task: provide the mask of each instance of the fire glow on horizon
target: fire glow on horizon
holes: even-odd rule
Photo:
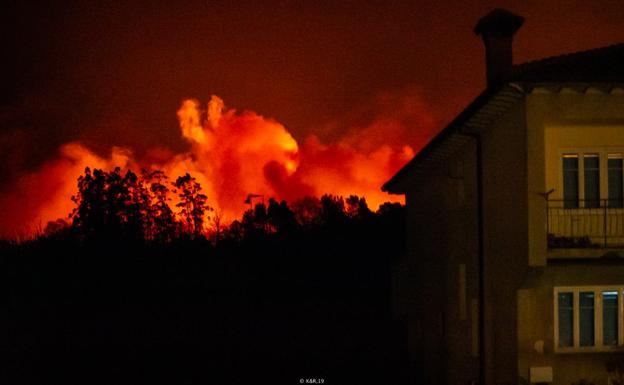
[[[240,112],[226,108],[222,99],[213,95],[204,110],[197,100],[184,100],[177,113],[181,134],[190,146],[188,151],[175,154],[155,148],[145,159],[136,159],[131,149],[113,146],[109,157],[99,156],[80,142],[72,142],[61,145],[57,158],[44,163],[37,171],[22,175],[8,191],[0,197],[0,208],[4,213],[0,220],[0,237],[13,237],[30,233],[59,218],[67,219],[74,206],[71,197],[77,190],[76,181],[86,167],[108,170],[119,167],[123,170],[162,170],[173,179],[188,172],[198,180],[208,198],[208,205],[214,208],[225,222],[239,218],[248,206],[243,202],[248,194],[256,194],[292,202],[305,196],[319,196],[326,193],[345,197],[353,194],[365,197],[372,210],[387,201],[402,201],[402,197],[389,195],[380,191],[381,185],[412,157],[418,148],[405,144],[411,139],[405,121],[400,119],[402,115],[417,115],[417,124],[426,125],[424,133],[431,129],[432,119],[412,103],[407,103],[401,112],[398,106],[395,115],[378,119],[343,136],[334,143],[323,143],[316,135],[310,135],[300,145],[282,124],[251,111]]]

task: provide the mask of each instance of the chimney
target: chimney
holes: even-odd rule
[[[523,25],[524,18],[502,9],[494,9],[480,19],[474,29],[475,34],[481,35],[484,42],[486,53],[486,68],[487,84],[488,88],[501,83],[509,76],[512,66],[512,46],[513,36],[518,29]]]

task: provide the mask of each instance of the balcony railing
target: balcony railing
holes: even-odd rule
[[[621,200],[614,200],[602,199],[600,200],[547,200],[547,209],[548,248],[624,248],[624,210]]]

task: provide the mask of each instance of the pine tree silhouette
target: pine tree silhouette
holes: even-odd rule
[[[196,237],[203,233],[206,212],[214,210],[207,205],[207,196],[201,193],[202,188],[195,178],[188,173],[177,178],[173,185],[178,189],[173,191],[178,194],[180,201],[176,206],[180,208],[180,215],[183,221],[183,225],[188,233]]]

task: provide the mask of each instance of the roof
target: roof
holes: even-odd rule
[[[582,83],[586,84],[607,83],[624,83],[624,43],[600,48],[533,61],[512,67],[511,73],[504,84],[486,89],[469,104],[460,114],[439,133],[410,161],[382,186],[383,191],[396,194],[405,194],[404,180],[406,176],[421,172],[430,164],[432,160],[443,158],[459,146],[449,142],[460,142],[459,138],[462,134],[462,128],[471,127],[477,128],[484,127],[524,95],[524,89],[536,84],[563,83]],[[484,114],[485,118],[479,116]]]
[[[541,83],[552,82],[580,82],[597,83],[620,82],[624,81],[624,43],[601,48],[563,55],[525,63],[512,68],[511,80],[519,82],[537,82]]]

